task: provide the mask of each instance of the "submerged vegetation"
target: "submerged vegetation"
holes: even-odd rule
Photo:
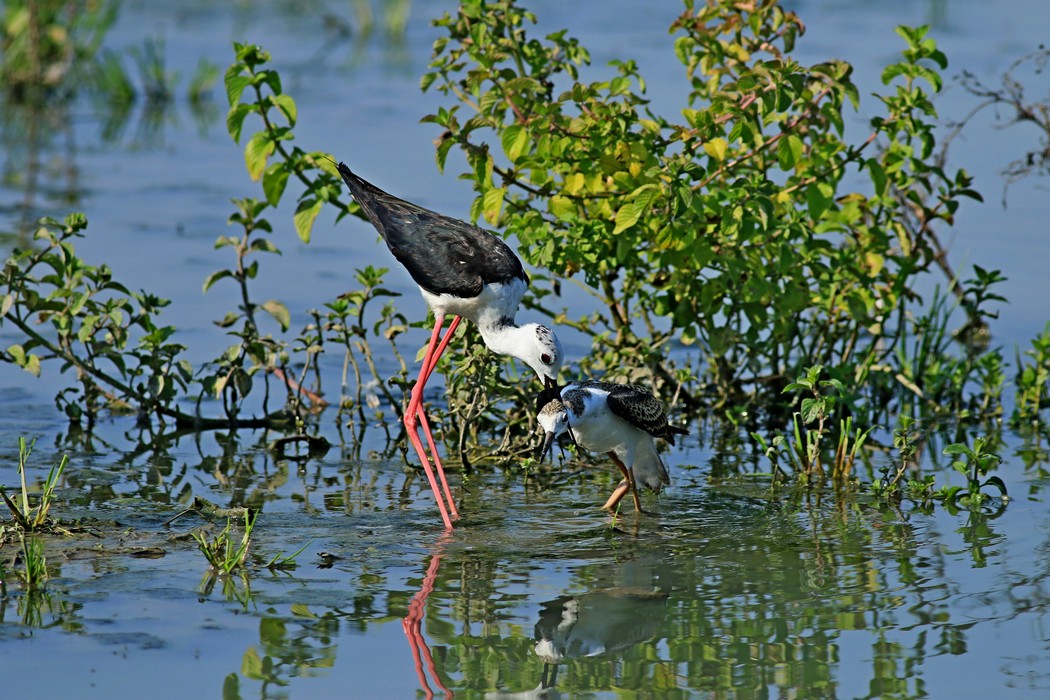
[[[26,468],[33,449],[33,444],[27,442],[25,438],[19,438],[18,468],[17,469],[21,484],[20,492],[13,500],[0,485],[0,495],[8,509],[15,525],[24,534],[47,529],[51,523],[49,514],[54,498],[54,494],[67,463],[68,458],[65,454],[59,462],[51,467],[35,506],[30,506],[30,491],[27,481]],[[6,540],[5,533],[0,532],[0,541]]]
[[[11,566],[12,579],[19,581],[25,590],[31,592],[40,590],[50,577],[48,571],[42,536],[49,533],[64,532],[63,528],[49,515],[55,496],[55,491],[58,486],[67,463],[67,456],[63,456],[59,463],[52,466],[35,500],[35,505],[31,505],[31,489],[27,480],[26,469],[35,444],[19,437],[17,471],[20,482],[20,491],[12,498],[0,485],[0,495],[11,519],[0,518],[0,550],[10,541],[17,539],[19,545],[16,559],[21,566]],[[7,595],[8,570],[0,560],[0,596]]]
[[[689,1],[671,28],[674,51],[690,84],[679,115],[656,114],[646,101],[644,77],[631,59],[615,61],[613,78],[588,81],[589,52],[565,30],[536,37],[534,16],[516,2],[468,0],[435,22],[442,31],[421,87],[442,93],[448,103],[423,119],[441,129],[435,157],[443,169],[453,148],[462,151],[477,193],[470,214],[518,239],[522,256],[540,269],[527,305],[590,336],[593,351],[569,372],[648,383],[687,418],[717,410],[730,430],[744,429],[772,465],[772,474],[804,483],[852,483],[865,477],[876,493],[900,481],[905,459],[891,480],[879,479],[869,458],[883,430],[918,430],[962,431],[1000,418],[1010,363],[990,341],[1004,273],[979,267],[957,276],[940,241],[963,200],[980,200],[965,169],[950,169],[933,98],[942,88],[948,60],[923,28],[900,27],[901,57],[882,71],[884,87],[866,133],[854,137],[844,125],[861,101],[848,64],[838,60],[805,67],[791,56],[803,23],[773,0],[752,4]],[[232,309],[216,321],[235,341],[214,360],[194,368],[177,330],[159,317],[169,302],[145,290],[130,291],[109,268],[81,258],[74,244],[88,226],[84,214],[40,221],[32,245],[14,251],[3,270],[2,324],[23,337],[3,350],[1,359],[36,374],[52,364],[75,379],[55,400],[71,421],[91,427],[101,412],[134,412],[144,432],[273,426],[308,441],[328,403],[319,355],[336,347],[344,358],[337,417],[363,429],[369,417],[400,414],[410,380],[397,338],[412,325],[387,299],[383,269],[358,269],[355,289],[308,312],[310,323],[292,330],[290,310],[279,299],[256,300],[251,282],[265,273],[265,255],[281,253],[267,214],[294,191],[294,228],[305,241],[324,206],[359,215],[340,185],[333,154],[301,150],[294,141],[299,111],[264,49],[237,43],[235,61],[225,72],[229,135],[243,144],[247,175],[261,184],[261,198],[239,198],[229,222],[240,230],[215,242],[234,259],[202,282],[210,295],[233,291]],[[466,330],[454,366],[445,361],[450,406],[441,435],[465,469],[481,460],[519,460],[531,450],[532,398],[524,383],[497,381],[502,366]],[[1049,376],[1045,332],[1016,363],[1014,421],[1041,424]],[[31,84],[72,52],[92,61],[102,53],[93,34],[73,33],[65,46],[29,50],[11,39],[3,70]],[[134,53],[146,95],[162,100],[176,80],[163,66],[163,44],[153,42]],[[970,76],[965,85],[992,104],[1010,104],[1036,121],[1045,117],[1016,90],[992,91]],[[558,306],[558,288],[570,280],[596,299],[599,309],[582,317]],[[971,455],[970,502],[989,484],[989,461]],[[374,360],[384,344],[400,366],[394,378],[383,376]],[[82,28],[111,23],[103,2]],[[31,16],[23,26],[8,18],[9,37],[42,21]],[[932,278],[944,287],[925,300],[917,291]],[[989,436],[974,441],[974,455],[997,440]]]

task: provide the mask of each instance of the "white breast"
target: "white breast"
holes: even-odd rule
[[[494,283],[483,286],[481,294],[472,298],[457,297],[447,294],[434,294],[421,289],[422,296],[435,314],[458,315],[478,325],[494,324],[503,318],[514,319],[519,304],[524,295],[527,285],[523,280],[515,279],[507,283]]]
[[[604,401],[604,397],[592,393],[586,401],[584,411],[579,417],[570,413],[570,424],[578,442],[586,449],[602,452],[607,452],[627,443],[633,445],[635,428],[611,412]]]

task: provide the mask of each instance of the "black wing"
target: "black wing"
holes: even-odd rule
[[[337,168],[354,198],[385,241],[393,254],[420,287],[434,294],[449,294],[460,297],[472,297],[481,294],[482,285],[516,279],[529,281],[520,261],[503,240],[490,232],[468,223],[436,213],[391,195],[356,175],[341,162]]]
[[[689,434],[685,430],[668,424],[663,405],[647,390],[641,386],[628,384],[616,384],[605,382],[589,382],[590,385],[608,391],[607,405],[612,412],[619,417],[655,437],[664,439],[674,446],[674,434]]]

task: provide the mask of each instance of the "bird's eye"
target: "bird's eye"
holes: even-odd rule
[[[552,358],[550,354],[542,353],[540,359],[544,364],[548,365],[552,363]]]

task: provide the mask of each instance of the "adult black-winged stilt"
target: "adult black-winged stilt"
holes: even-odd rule
[[[560,392],[560,397],[549,401],[539,412],[538,421],[546,434],[540,452],[541,459],[550,448],[555,438],[566,432],[580,447],[609,454],[624,478],[602,508],[613,510],[629,490],[632,494],[636,510],[642,512],[637,489],[638,482],[657,493],[669,482],[668,474],[656,449],[654,438],[662,438],[673,445],[675,434],[689,434],[685,429],[668,424],[662,404],[647,390],[635,385],[589,380],[566,385]]]
[[[409,272],[435,316],[435,323],[404,418],[410,440],[422,462],[446,528],[452,529],[450,515],[458,517],[431,431],[422,407],[424,388],[440,356],[445,350],[462,318],[472,321],[478,328],[487,347],[498,354],[516,357],[533,369],[546,387],[554,386],[564,358],[560,343],[551,328],[533,323],[518,326],[513,319],[529,281],[520,261],[502,239],[480,227],[435,213],[389,194],[356,175],[342,162],[337,169],[353,196],[396,258]],[[434,471],[417,431],[422,426],[433,459]],[[454,317],[443,336],[441,330],[447,314]],[[439,475],[447,509],[439,491],[434,470]]]

